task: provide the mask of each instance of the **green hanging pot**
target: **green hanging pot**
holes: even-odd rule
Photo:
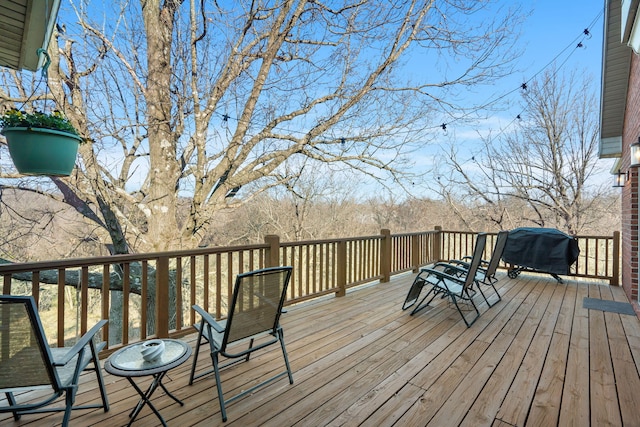
[[[1,132],[7,140],[9,151],[14,164],[20,173],[28,175],[63,176],[69,176],[75,164],[78,148],[81,138],[76,135],[67,132],[43,128],[19,127],[5,127]]]

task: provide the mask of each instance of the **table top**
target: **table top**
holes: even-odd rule
[[[191,347],[183,341],[172,339],[162,339],[165,345],[165,349],[161,356],[151,361],[145,361],[142,356],[141,347],[144,342],[136,343],[125,347],[112,354],[105,363],[104,367],[107,372],[113,375],[124,377],[148,376],[167,371],[181,364],[188,359],[192,352]]]

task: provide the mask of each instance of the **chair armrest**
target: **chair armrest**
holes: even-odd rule
[[[467,275],[469,267],[470,269],[470,264],[462,262],[458,260],[452,260],[447,262],[440,262],[436,263],[433,267],[441,267],[445,269],[454,270],[461,274]],[[486,272],[488,265],[487,261],[481,260],[480,265],[478,265],[477,270],[479,272]]]
[[[420,272],[420,274],[425,273],[427,273],[427,275],[434,275],[440,277],[438,278],[447,279],[460,283],[465,282],[460,278],[446,273],[442,271],[430,268],[422,268]]]
[[[472,257],[470,256],[466,256],[459,260],[451,260],[447,261],[448,263],[455,264],[464,265],[468,267],[469,266],[472,259]],[[480,261],[480,265],[483,266],[487,266],[490,262],[489,260],[481,259]]]
[[[108,320],[101,320],[88,331],[78,340],[74,346],[68,349],[64,356],[59,359],[54,361],[54,366],[63,366],[70,362],[85,346],[89,344],[89,343],[102,327],[108,323]]]
[[[200,314],[204,321],[211,325],[217,332],[222,333],[224,332],[225,328],[220,325],[210,314],[199,306],[197,305],[193,305],[192,307],[194,311],[195,311],[199,314]]]
[[[470,262],[469,262],[462,260],[450,260],[446,261],[446,264],[449,264],[462,266],[466,268],[470,265]]]
[[[445,262],[439,262],[435,264],[434,264],[433,268],[424,268],[420,270],[422,271],[426,269],[439,272],[444,272],[435,268],[437,267],[442,267],[443,269],[456,271],[457,272],[466,275],[468,271],[468,267],[466,268],[461,265],[458,265]]]

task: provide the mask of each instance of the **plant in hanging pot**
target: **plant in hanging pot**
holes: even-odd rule
[[[6,111],[0,118],[1,134],[5,136],[9,149],[10,155],[18,171],[23,174],[34,175],[59,176],[69,176],[74,166],[79,144],[82,140],[73,126],[65,116],[58,111],[48,114],[40,112],[27,113],[14,109]]]

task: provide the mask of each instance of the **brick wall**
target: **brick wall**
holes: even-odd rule
[[[622,190],[622,204],[621,208],[622,220],[622,285],[631,301],[638,301],[638,208],[639,176],[640,168],[631,168],[630,173],[630,179]],[[621,171],[627,170],[629,166],[629,144],[636,142],[640,136],[640,57],[634,54],[632,58],[627,99],[627,103],[624,122]]]

